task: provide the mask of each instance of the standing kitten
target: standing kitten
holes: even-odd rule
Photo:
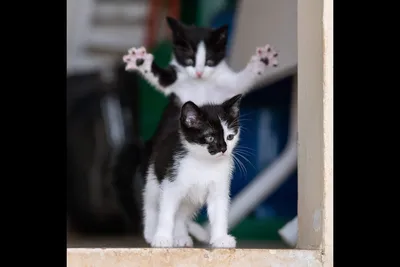
[[[237,95],[219,105],[209,104],[199,107],[190,101],[183,105],[174,124],[154,148],[147,162],[146,175],[146,182],[143,195],[144,207],[144,238],[153,247],[193,247],[193,242],[188,233],[188,224],[199,209],[206,203],[211,228],[210,237],[210,246],[229,248],[236,246],[235,238],[228,234],[228,215],[230,180],[234,165],[232,153],[239,139],[239,106],[241,95]]]
[[[180,98],[182,103],[191,101],[198,105],[203,105],[211,101],[218,104],[235,95],[246,93],[265,77],[267,66],[271,65],[275,67],[278,65],[277,56],[278,55],[270,45],[257,49],[257,53],[251,59],[247,66],[241,71],[237,73],[231,70],[225,61],[227,37],[227,26],[225,26],[215,29],[184,25],[180,22],[172,18],[167,17],[168,24],[173,34],[173,58],[170,64],[167,68],[160,68],[153,60],[153,55],[146,52],[145,48],[131,48],[128,54],[123,57],[123,61],[127,63],[126,70],[131,71],[138,71],[146,80],[160,91],[166,95],[173,93]]]

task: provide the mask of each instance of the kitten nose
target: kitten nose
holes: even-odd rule
[[[203,72],[196,71],[196,74],[198,78],[202,78],[201,77],[203,73]]]
[[[227,149],[226,145],[225,145],[221,147],[221,152],[224,153],[228,150]]]

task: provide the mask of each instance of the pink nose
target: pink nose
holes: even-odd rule
[[[196,72],[197,77],[200,78],[201,77],[203,73],[201,72]]]

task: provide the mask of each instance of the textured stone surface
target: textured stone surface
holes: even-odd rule
[[[208,267],[214,266],[235,267],[290,267],[321,267],[320,252],[309,250],[291,250],[229,249],[221,249],[215,250],[197,249],[110,249],[67,249],[67,267],[154,267],[191,267],[197,266]]]

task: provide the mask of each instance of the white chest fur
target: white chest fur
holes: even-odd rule
[[[237,75],[229,69],[225,62],[222,62],[215,71],[212,76],[205,79],[194,79],[188,76],[183,69],[178,74],[178,78],[179,82],[177,82],[166,89],[167,94],[173,92],[178,95],[182,102],[193,101],[197,105],[202,105],[212,103],[221,103],[229,98],[234,96],[236,91],[232,86],[236,86],[238,85],[232,82]]]
[[[197,105],[201,105],[208,104],[211,102],[217,103],[221,103],[227,99],[233,96],[229,95],[227,97],[227,88],[222,87],[215,84],[209,81],[204,81],[192,80],[188,79],[188,80],[182,82],[178,85],[172,90],[179,96],[183,104],[188,101],[193,101]]]
[[[203,205],[210,190],[214,190],[216,183],[230,183],[230,181],[233,165],[233,160],[229,157],[216,159],[212,160],[208,159],[198,159],[193,157],[187,156],[180,163],[176,173],[178,174],[174,183],[180,184],[178,186],[182,189],[181,193],[184,200],[196,205]]]

